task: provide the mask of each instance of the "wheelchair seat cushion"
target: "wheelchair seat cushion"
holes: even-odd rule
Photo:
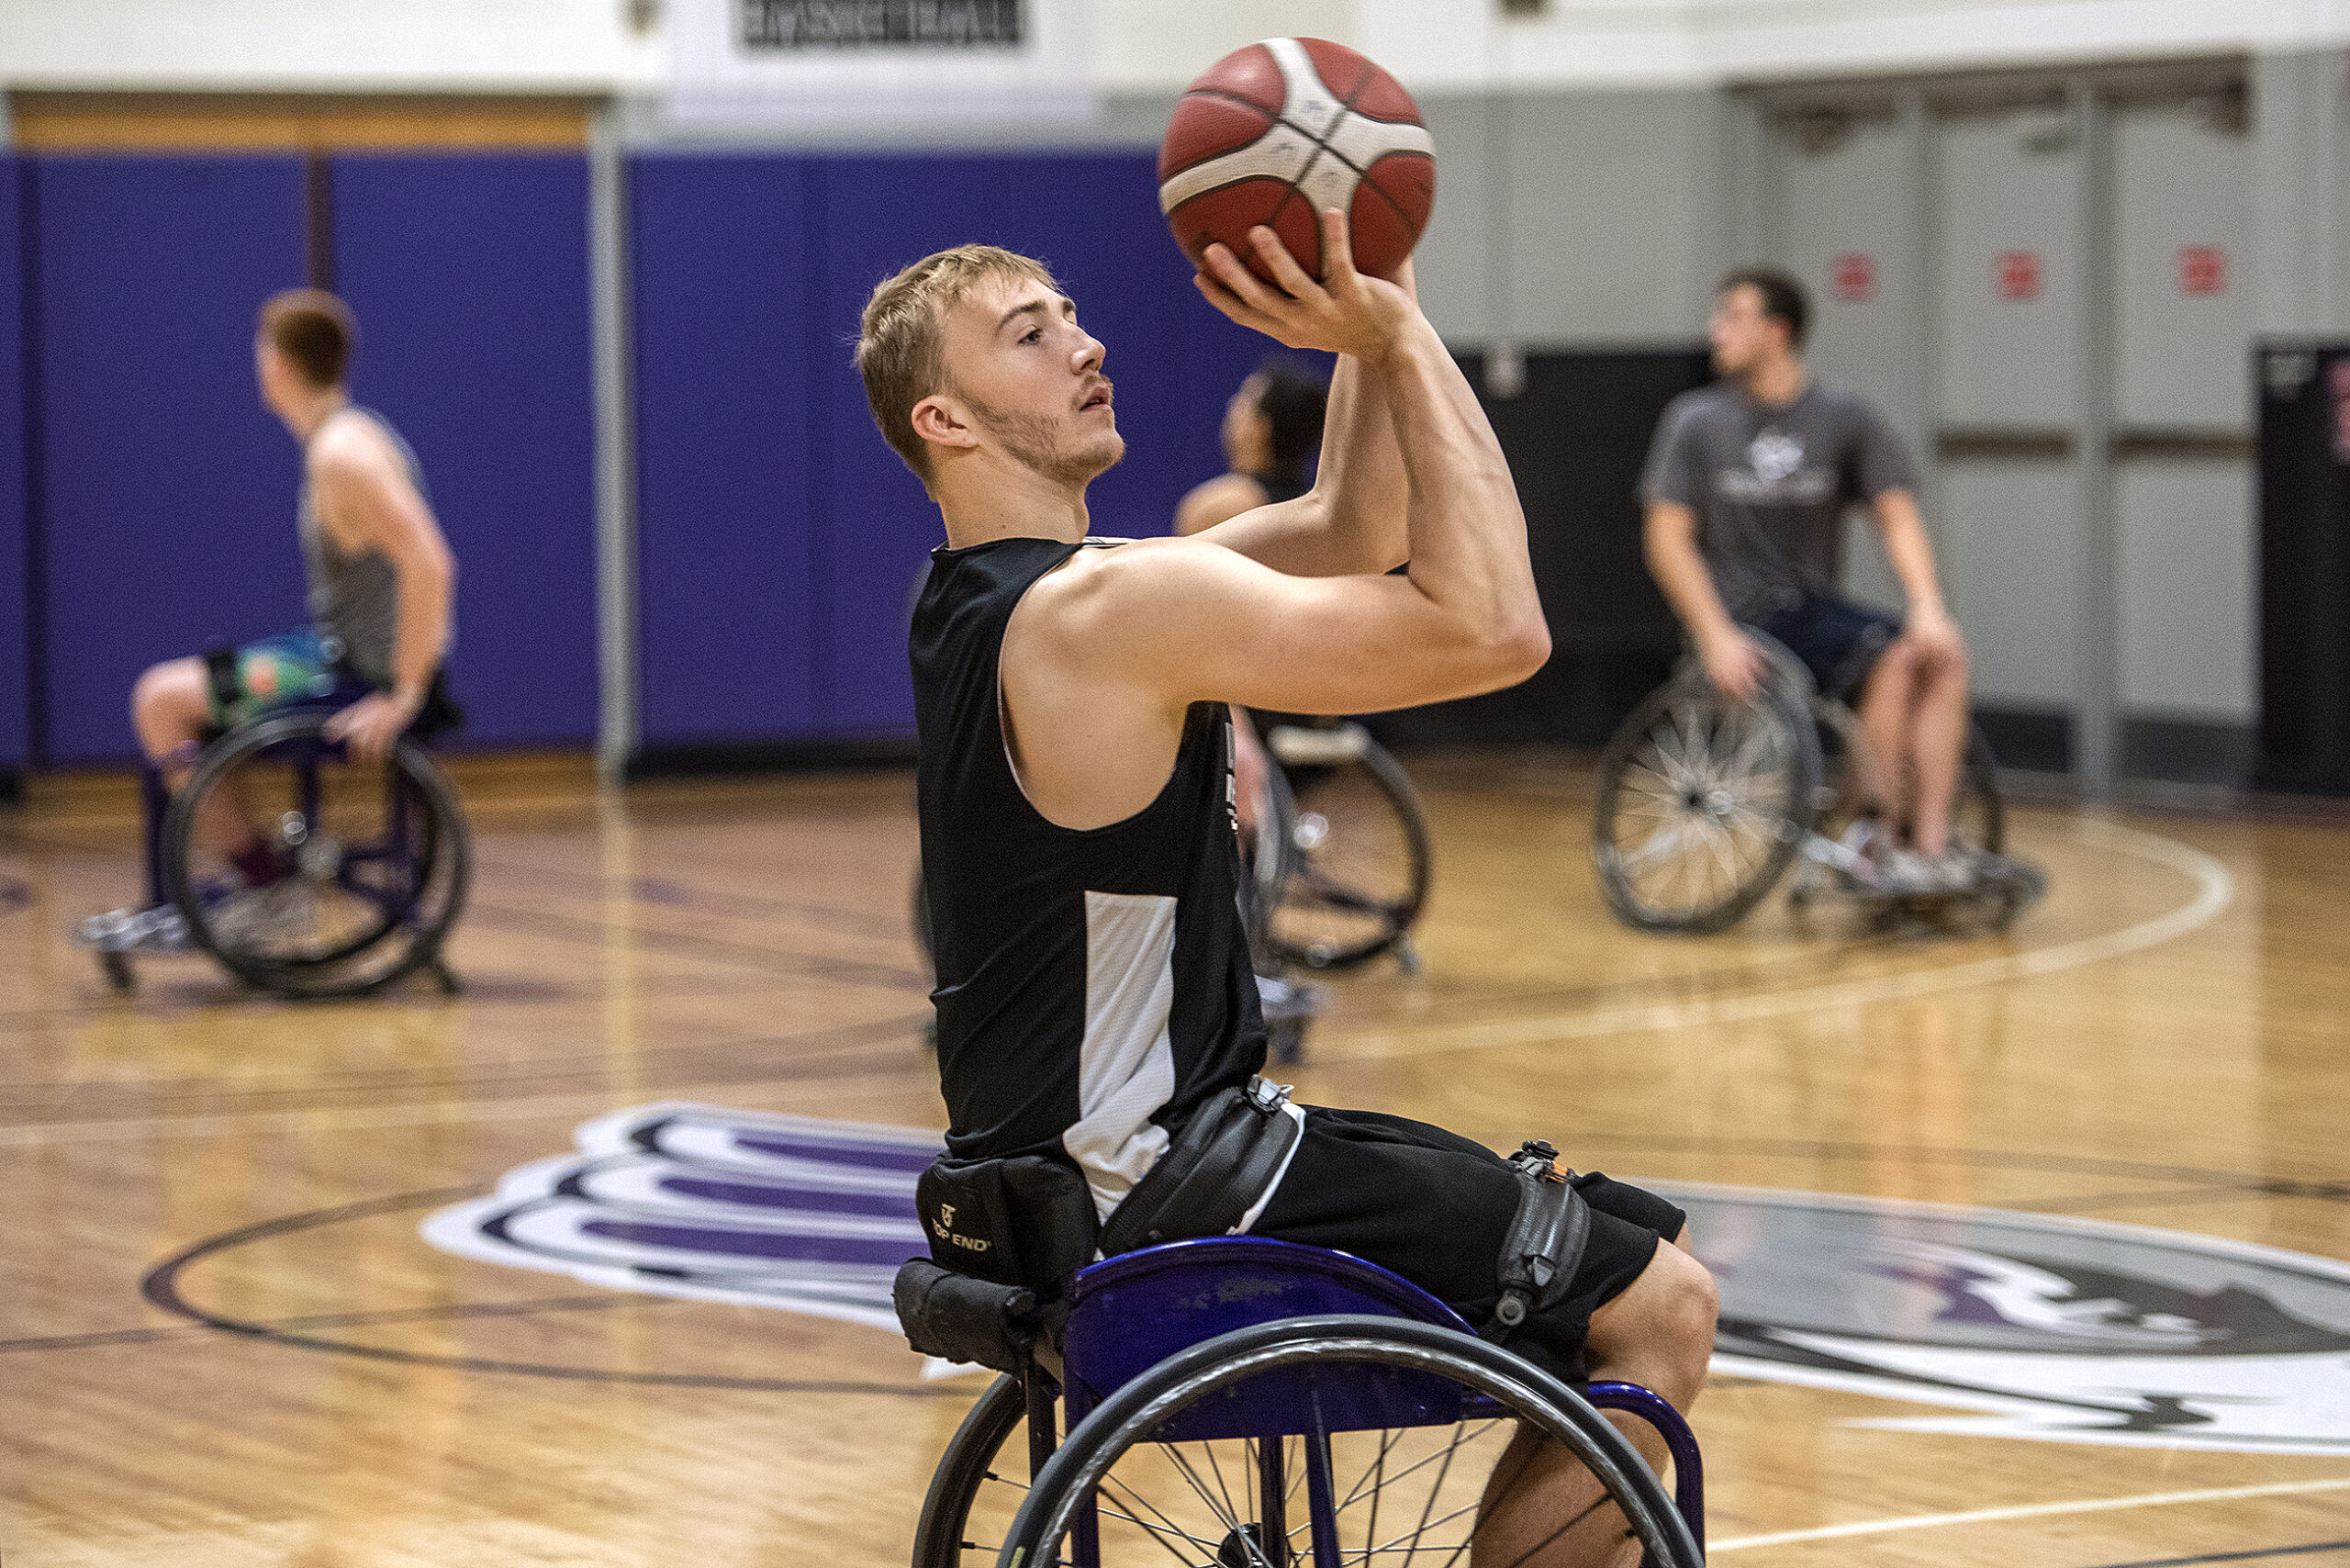
[[[1494,1151],[1444,1129],[1381,1113],[1307,1107],[1305,1126],[1292,1166],[1251,1234],[1348,1253],[1389,1271],[1431,1294],[1474,1327],[1491,1320],[1502,1296],[1496,1264],[1518,1215],[1521,1186],[1516,1168]],[[1530,1313],[1511,1334],[1508,1347],[1570,1383],[1584,1379],[1583,1344],[1591,1315],[1638,1278],[1660,1244],[1678,1235],[1686,1218],[1679,1208],[1652,1194],[1593,1171],[1572,1179],[1590,1211],[1588,1237],[1567,1289]]]

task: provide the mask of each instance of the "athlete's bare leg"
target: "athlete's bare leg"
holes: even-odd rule
[[[1910,763],[1917,789],[1913,841],[1921,854],[1940,855],[1948,846],[1951,821],[1968,733],[1969,664],[1964,650],[1953,654],[1932,653],[1920,657],[1913,698]]]
[[[1860,756],[1864,791],[1879,809],[1888,828],[1897,829],[1914,821],[1909,760],[1912,745],[1912,722],[1919,665],[1914,646],[1897,637],[1878,657],[1866,675],[1855,709],[1863,743]]]
[[[187,656],[153,665],[135,682],[132,698],[132,721],[144,753],[162,771],[166,790],[174,794],[185,786],[193,769],[189,760],[210,719],[207,673],[203,660]],[[224,794],[215,793],[203,801],[194,831],[198,843],[217,852],[229,854],[256,841],[252,830]]]
[[[1488,1480],[1471,1559],[1472,1568],[1632,1568],[1643,1549],[1598,1483],[1565,1449],[1521,1428]],[[1717,1302],[1713,1280],[1685,1249],[1685,1234],[1675,1245],[1660,1245],[1649,1265],[1623,1292],[1594,1314],[1586,1346],[1592,1381],[1622,1381],[1647,1386],[1685,1415],[1701,1389],[1713,1343]],[[1657,1475],[1666,1473],[1667,1450],[1647,1423],[1627,1414],[1608,1413]]]

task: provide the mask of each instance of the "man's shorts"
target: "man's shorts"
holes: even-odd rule
[[[1517,1208],[1521,1184],[1508,1162],[1482,1145],[1433,1126],[1381,1113],[1310,1107],[1292,1161],[1250,1234],[1343,1251],[1389,1270],[1427,1290],[1480,1327],[1498,1305],[1500,1253]],[[1571,1383],[1586,1380],[1584,1344],[1592,1314],[1628,1287],[1650,1262],[1659,1243],[1679,1236],[1686,1217],[1681,1209],[1654,1195],[1593,1172],[1573,1179],[1592,1211],[1587,1246],[1567,1294],[1550,1309],[1531,1315],[1509,1338],[1507,1347]]]
[[[1848,703],[1856,699],[1875,662],[1902,630],[1898,621],[1875,610],[1836,598],[1814,595],[1789,608],[1755,620],[1753,626],[1787,647],[1808,668],[1821,695]]]
[[[239,646],[235,654],[238,696],[225,707],[207,681],[207,699],[211,723],[224,729],[248,722],[284,702],[333,697],[343,688],[350,698],[364,694],[366,688],[352,678],[338,675],[331,652],[316,631],[305,628],[274,635]]]

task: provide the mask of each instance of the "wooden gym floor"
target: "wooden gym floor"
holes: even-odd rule
[[[469,989],[453,1001],[422,985],[361,1004],[289,1005],[239,994],[200,959],[152,961],[136,998],[115,1000],[65,935],[74,917],[124,901],[135,879],[128,791],[117,781],[50,783],[0,823],[0,1556],[12,1564],[665,1565],[903,1562],[926,1476],[978,1383],[923,1381],[903,1343],[877,1329],[749,1307],[618,1293],[433,1251],[417,1235],[420,1215],[571,1146],[573,1127],[601,1112],[669,1098],[934,1128],[942,1116],[919,1036],[927,1003],[904,913],[914,836],[907,777],[887,773],[594,792],[574,764],[464,768],[478,842],[476,895],[453,952]],[[2350,821],[2020,809],[2012,839],[2050,874],[2049,900],[2001,936],[1873,933],[1831,912],[1802,925],[1775,900],[1733,934],[1699,942],[1636,936],[1606,915],[1585,862],[1590,778],[1564,761],[1423,760],[1439,877],[1415,980],[1386,965],[1338,980],[1296,1077],[1301,1098],[1421,1114],[1505,1148],[1537,1134],[1616,1175],[1915,1200],[2132,1223],[2350,1260],[2350,946],[2344,938]],[[2350,1409],[2335,1403],[2332,1454],[2042,1440],[1856,1425],[1953,1414],[1932,1405],[1718,1372],[1695,1416],[1710,1465],[1716,1557],[1756,1568],[1851,1562],[1943,1565],[2350,1561]],[[2341,1352],[2307,1364],[2343,1386]]]

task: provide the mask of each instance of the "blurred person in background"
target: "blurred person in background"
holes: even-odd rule
[[[1916,503],[1913,465],[1899,440],[1864,399],[1813,377],[1802,358],[1810,305],[1797,280],[1775,268],[1749,267],[1731,272],[1719,285],[1708,327],[1716,384],[1683,394],[1667,408],[1652,441],[1642,482],[1647,563],[1714,686],[1734,700],[1751,700],[1770,678],[1765,655],[1747,627],[1777,640],[1805,664],[1821,693],[1854,708],[1864,737],[1864,782],[1875,809],[1856,828],[1853,841],[1887,892],[1964,891],[1979,871],[1977,847],[1953,841],[1950,823],[1968,730],[1968,655],[1963,636],[1942,603],[1930,546]],[[1840,595],[1844,515],[1854,503],[1868,505],[1908,602],[1899,621]]]

